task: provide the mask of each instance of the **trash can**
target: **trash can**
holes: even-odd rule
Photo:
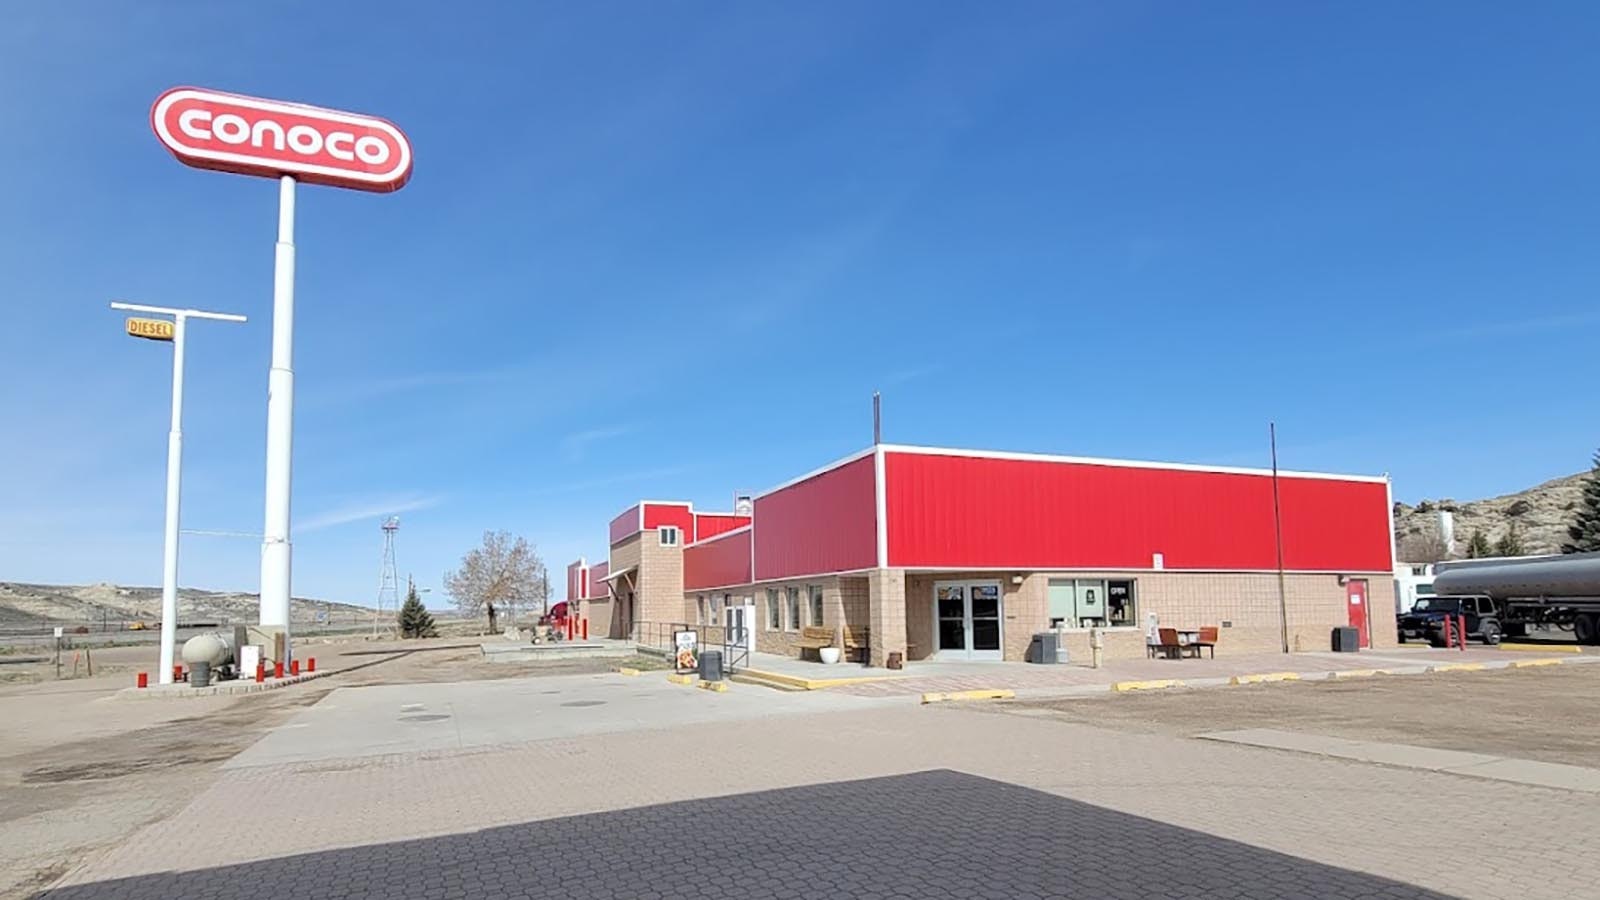
[[[713,682],[723,680],[722,654],[720,650],[707,650],[700,653],[698,660],[698,675],[701,680]]]
[[[1027,656],[1030,661],[1040,664],[1056,664],[1062,661],[1062,655],[1058,634],[1052,631],[1034,633]]]
[[[189,683],[191,687],[208,687],[210,679],[210,663],[206,661],[198,661],[190,664]]]
[[[1356,627],[1345,626],[1332,629],[1332,652],[1357,652],[1359,648],[1359,633]]]

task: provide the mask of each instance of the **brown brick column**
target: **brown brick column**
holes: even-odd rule
[[[871,645],[870,664],[876,667],[885,666],[889,653],[898,652],[904,658],[906,651],[906,604],[904,571],[897,569],[877,569],[868,573],[868,613]]]

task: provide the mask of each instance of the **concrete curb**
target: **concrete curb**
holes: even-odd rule
[[[668,674],[666,680],[670,683],[678,685],[690,685],[694,684],[696,680],[694,676],[686,674]]]
[[[1576,654],[1583,654],[1582,648],[1575,644],[1554,644],[1548,645],[1516,643],[1512,642],[1502,642],[1499,646],[1500,650],[1516,651]]]
[[[1175,679],[1157,679],[1155,680],[1131,681],[1114,682],[1110,686],[1110,691],[1115,692],[1125,692],[1147,690],[1157,690],[1186,686],[1186,681]]]
[[[631,667],[617,667],[612,670],[621,675],[631,677],[636,677],[641,674],[641,670]]]
[[[204,688],[190,687],[186,684],[156,685],[147,688],[127,687],[116,692],[112,697],[131,700],[179,700],[224,695],[240,695],[280,689],[304,682],[337,674],[336,670],[326,670],[313,673],[303,672],[299,674],[276,679],[268,679],[260,683],[245,678],[216,682]]]
[[[1232,686],[1301,680],[1301,674],[1294,672],[1276,672],[1233,676],[1228,683]]]
[[[791,690],[804,691],[821,690],[838,686],[903,679],[905,675],[888,675],[811,679],[764,670],[745,668],[738,673],[740,678],[748,683]]]
[[[730,689],[727,681],[701,681],[697,684],[700,689],[718,693],[726,692]]]
[[[930,692],[921,694],[921,703],[926,704],[942,702],[988,700],[1003,700],[1014,699],[1016,695],[1015,690],[1005,689],[996,689],[984,690],[980,689],[949,692]]]

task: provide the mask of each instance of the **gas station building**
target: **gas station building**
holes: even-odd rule
[[[1023,660],[1035,633],[1059,629],[1069,655],[1087,654],[1091,628],[1102,631],[1108,658],[1143,655],[1150,625],[1186,629],[1217,626],[1222,653],[1327,650],[1334,627],[1357,626],[1363,647],[1395,645],[1393,616],[1367,614],[1371,590],[1388,591],[1393,569],[1390,486],[1386,477],[1302,472],[878,444],[757,494],[741,512],[701,512],[685,501],[641,501],[611,520],[607,560],[592,565],[581,559],[568,566],[567,597],[598,635],[658,643],[677,624],[721,628],[730,607],[754,605],[757,650],[796,656],[806,628],[831,630],[836,647],[848,630],[875,667],[897,652],[905,660]]]

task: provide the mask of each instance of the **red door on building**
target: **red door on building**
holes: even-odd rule
[[[1348,624],[1358,630],[1358,642],[1360,647],[1370,647],[1371,643],[1368,617],[1367,580],[1353,579],[1347,582],[1347,598]]]

